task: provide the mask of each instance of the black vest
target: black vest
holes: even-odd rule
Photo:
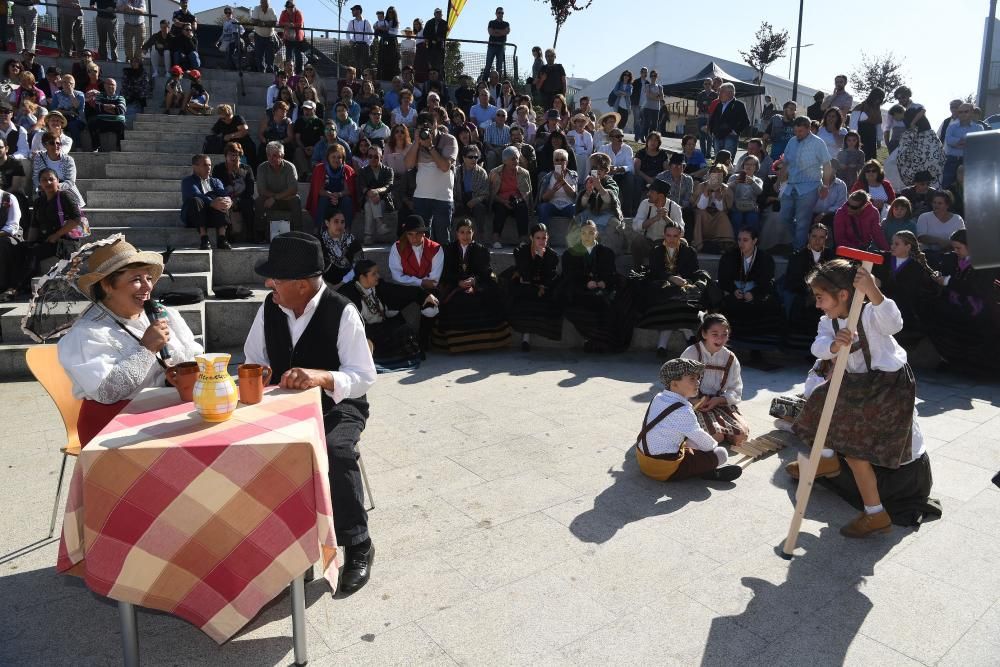
[[[271,384],[277,384],[284,373],[291,368],[296,367],[336,371],[340,369],[338,346],[339,327],[343,310],[351,303],[348,299],[330,289],[325,289],[314,314],[295,346],[293,348],[286,314],[273,302],[273,295],[268,295],[264,304],[264,329],[266,350],[272,369]],[[339,421],[341,412],[355,410],[364,421],[368,419],[368,406],[366,395],[359,398],[346,398],[336,405],[324,390],[321,394],[325,429],[328,434]]]
[[[15,127],[8,132],[4,138],[8,150],[8,154],[12,155],[17,152],[19,144],[19,127]]]

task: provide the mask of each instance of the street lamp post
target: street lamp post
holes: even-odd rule
[[[799,61],[801,53],[802,24],[804,8],[804,0],[800,0],[798,20],[798,25],[796,41],[795,63],[792,94],[792,100],[796,100],[798,89],[799,67]]]
[[[799,47],[791,47],[790,50],[795,51],[799,49],[803,49],[815,45],[812,43],[804,44]],[[791,79],[792,75],[793,60],[790,55],[789,60],[789,69],[788,78]]]

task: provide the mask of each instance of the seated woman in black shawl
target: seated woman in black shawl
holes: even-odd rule
[[[631,320],[626,315],[624,288],[622,277],[617,273],[614,251],[598,243],[598,232],[596,224],[588,219],[581,225],[579,242],[565,251],[562,256],[563,289],[566,305],[565,316],[585,339],[584,350],[590,352],[621,351],[629,346],[632,334]]]
[[[822,313],[815,305],[815,297],[806,282],[806,277],[818,264],[835,258],[835,251],[827,246],[829,228],[821,223],[816,223],[811,226],[806,246],[794,252],[789,259],[783,281],[783,294],[786,303],[789,321],[786,330],[785,344],[789,348],[808,352],[816,336],[819,320]]]
[[[974,269],[970,255],[965,230],[958,230],[951,235],[952,253],[945,254],[942,259],[942,268],[944,288],[940,296],[927,304],[927,314],[922,319],[926,326],[926,332],[937,351],[948,363],[961,368],[994,371],[1000,369],[1000,357],[996,353],[996,342],[1000,337],[1000,289],[997,284],[997,271],[993,269]]]
[[[939,276],[929,268],[926,258],[920,249],[915,235],[907,230],[899,230],[892,236],[890,253],[886,253],[884,264],[874,266],[873,273],[886,297],[893,299],[897,305],[903,318],[903,329],[893,336],[905,348],[911,348],[919,343],[924,335],[924,327],[921,318],[921,312],[927,303],[932,302],[941,290],[936,280]]]
[[[562,308],[556,297],[556,289],[559,279],[558,273],[559,257],[549,246],[549,233],[545,224],[537,223],[531,227],[529,241],[520,245],[513,253],[514,265],[502,274],[508,293],[508,321],[513,329],[522,333],[521,351],[530,351],[530,335],[534,333],[553,340],[562,340]]]
[[[784,324],[784,314],[774,286],[775,262],[771,256],[757,247],[758,235],[756,230],[744,228],[737,236],[737,247],[724,253],[719,259],[718,282],[724,294],[721,310],[732,324],[732,346],[751,350],[753,358],[759,358],[762,349],[775,349],[779,344]]]
[[[439,287],[441,298],[440,311],[433,334],[435,345],[453,353],[510,347],[510,327],[505,319],[500,291],[492,269],[490,250],[475,241],[472,221],[468,218],[459,218],[456,224],[456,239],[444,247],[444,261]]]
[[[712,282],[710,275],[699,269],[697,254],[682,237],[684,229],[676,222],[669,219],[665,221],[663,242],[650,251],[649,270],[643,282],[640,310],[641,316],[636,326],[640,328],[658,330],[657,356],[664,359],[667,355],[667,347],[672,330],[680,330],[686,341],[693,336],[693,331],[699,327],[699,313],[705,288]]]
[[[416,286],[410,286],[381,281],[378,268],[373,260],[362,259],[355,263],[353,270],[353,280],[342,285],[338,291],[357,307],[365,324],[366,335],[372,346],[373,359],[379,372],[417,368],[422,357],[416,334],[403,318],[400,311],[411,303],[415,303],[425,310],[429,309],[436,310],[438,302],[435,296]]]
[[[321,232],[321,241],[327,268],[323,278],[333,289],[337,289],[341,284],[351,282],[354,278],[353,267],[356,261],[363,258],[363,247],[361,241],[346,231],[346,218],[340,210],[333,210],[329,215]]]

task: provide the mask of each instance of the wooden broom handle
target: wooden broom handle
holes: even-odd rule
[[[851,345],[841,346],[836,358],[822,412],[807,464],[804,469],[800,465],[798,489],[796,493],[796,506],[782,550],[785,558],[791,558],[795,549],[798,536],[815,479],[815,473],[824,447],[849,356]],[[865,297],[861,290],[855,290],[849,311],[846,328],[852,332],[856,331]],[[864,253],[866,256],[861,267],[870,272],[873,266],[870,253]]]

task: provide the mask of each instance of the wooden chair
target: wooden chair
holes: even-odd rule
[[[67,459],[68,456],[78,456],[81,448],[77,430],[77,424],[82,401],[73,397],[71,380],[60,365],[57,355],[57,346],[53,344],[30,347],[26,352],[26,362],[33,375],[46,391],[57,407],[63,420],[66,431],[66,445],[60,448],[63,455],[48,535],[53,537]]]

